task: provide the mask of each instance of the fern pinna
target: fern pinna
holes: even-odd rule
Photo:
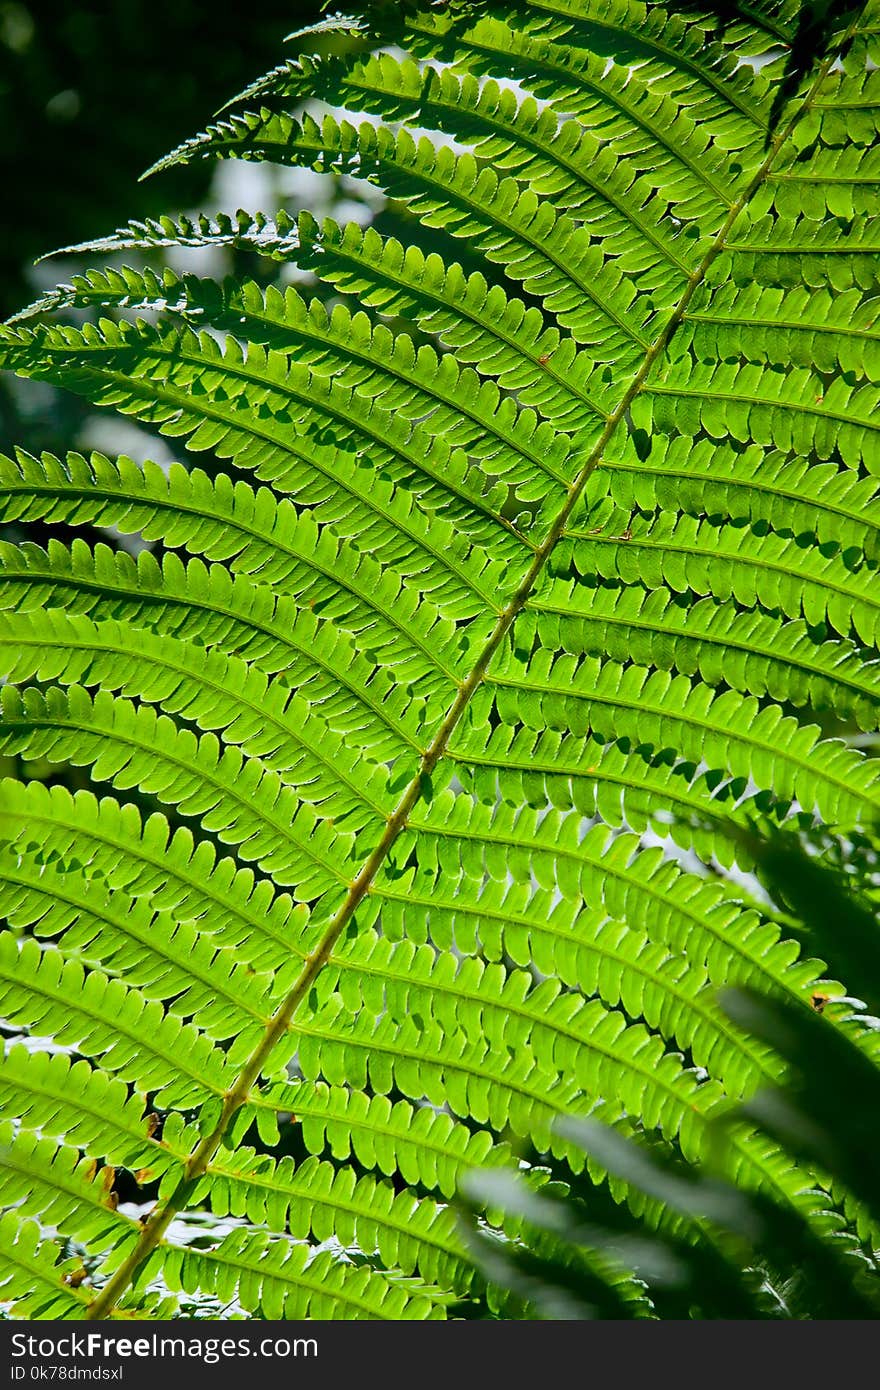
[[[421,1],[319,26],[338,47],[283,63],[238,98],[236,108],[157,166],[204,158],[266,160],[377,183],[398,236],[297,212],[137,222],[92,247],[106,253],[221,242],[292,263],[311,277],[285,290],[122,264],[78,276],[2,330],[2,365],[147,422],[207,463],[166,468],[96,455],[3,460],[2,521],[51,525],[49,544],[1,545],[2,753],[23,759],[0,797],[0,987],[9,1040],[1,1068],[3,1297],[21,1314],[98,1318],[133,1310],[170,1317],[186,1295],[265,1317],[440,1317],[507,1305],[473,1273],[451,1201],[470,1166],[506,1163],[523,1143],[582,1167],[585,1155],[554,1126],[560,1114],[591,1114],[788,1204],[858,1259],[874,1228],[854,1196],[742,1124],[713,1146],[714,1118],[780,1069],[775,1056],[720,1011],[716,987],[741,982],[809,1004],[823,970],[737,888],[729,820],[869,827],[880,799],[876,767],[850,734],[877,728],[876,405],[878,3],[848,7],[815,61],[791,75],[798,5],[774,0],[739,18],[635,0],[530,0],[516,4]],[[651,1304],[626,1268],[603,1268],[619,1307],[650,1317]],[[615,1177],[610,1194],[662,1224],[676,1219]],[[156,543],[133,554],[76,532],[108,527]],[[115,1202],[121,1168],[147,1193],[140,1219]],[[87,768],[94,791],[45,778],[45,765]],[[76,327],[47,315],[77,308]]]

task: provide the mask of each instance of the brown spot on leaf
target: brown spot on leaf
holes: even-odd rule
[[[116,1177],[116,1168],[106,1164],[100,1171],[98,1178],[99,1183],[104,1193],[104,1204],[112,1210],[116,1210],[118,1205],[118,1196],[113,1189]]]

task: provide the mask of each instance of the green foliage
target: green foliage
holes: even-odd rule
[[[0,801],[0,1004],[9,1040],[0,1086],[12,1123],[0,1151],[0,1230],[10,1270],[0,1296],[39,1316],[169,1315],[191,1296],[260,1317],[520,1315],[474,1268],[449,1204],[468,1169],[528,1151],[582,1173],[622,1223],[635,1218],[726,1276],[726,1316],[754,1308],[754,1289],[703,1229],[609,1160],[586,1161],[581,1130],[560,1128],[559,1116],[590,1117],[699,1169],[695,1184],[730,1184],[743,1209],[774,1212],[799,1250],[854,1290],[870,1259],[874,1212],[851,1167],[831,1178],[825,1153],[805,1148],[793,1163],[785,1131],[721,1119],[781,1076],[786,1048],[720,1006],[720,986],[750,987],[812,1026],[814,1000],[846,993],[802,947],[790,914],[740,885],[762,862],[753,824],[829,828],[845,843],[870,831],[880,799],[877,765],[860,744],[877,717],[876,264],[877,4],[821,21],[822,55],[803,63],[804,19],[788,0],[727,18],[635,0],[433,4],[369,8],[329,55],[303,48],[158,167],[217,157],[273,161],[376,183],[388,199],[375,227],[318,222],[307,211],[141,220],[92,246],[102,254],[224,244],[297,268],[297,284],[281,288],[114,263],[78,276],[0,330],[1,365],[125,414],[200,456],[201,467],[22,452],[0,462],[0,518],[28,538],[0,545],[0,753],[8,763]],[[586,1261],[591,1304],[619,1316],[666,1315],[639,1260],[622,1267],[598,1245]],[[503,1212],[491,1190],[481,1217],[505,1259],[529,1214]],[[820,1022],[873,1066],[871,1038],[832,1006]]]
[[[606,1210],[590,1182],[568,1176],[552,1183],[539,1167],[525,1180],[499,1168],[470,1174],[464,1181],[478,1214],[486,1202],[504,1209],[508,1225],[519,1222],[517,1237],[504,1243],[472,1217],[469,1238],[475,1257],[497,1289],[514,1293],[533,1317],[640,1316],[644,1309],[619,1304],[616,1291],[623,1280],[641,1278],[652,1313],[667,1317],[814,1318],[877,1318],[880,1314],[876,1267],[829,1209],[822,1234],[770,1193],[749,1192],[709,1177],[588,1120],[568,1119],[559,1128],[583,1148],[592,1165],[600,1165],[665,1209],[662,1222]],[[865,1252],[875,1243],[880,1197],[876,1175],[880,1074],[875,1017],[843,1012],[818,994],[811,1014],[789,1000],[739,988],[727,992],[722,1002],[726,1015],[771,1046],[788,1063],[782,1081],[762,1090],[720,1120],[717,1143],[725,1143],[725,1127],[751,1122],[785,1146],[795,1161],[819,1164],[831,1177],[828,1192],[857,1194]],[[826,836],[799,840],[784,832],[767,839],[747,834],[772,890],[791,896],[800,909],[793,925],[832,959],[844,959],[867,999],[877,998],[880,985],[876,947],[876,841],[846,846]],[[831,867],[842,855],[848,864],[846,878]]]

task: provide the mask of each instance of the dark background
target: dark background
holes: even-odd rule
[[[198,0],[106,0],[94,3],[55,0],[0,0],[0,185],[5,192],[0,249],[0,318],[6,318],[33,296],[22,272],[37,256],[76,241],[107,234],[123,221],[197,205],[209,185],[211,165],[192,165],[138,185],[138,176],[157,158],[202,128],[221,105],[253,78],[284,59],[284,35],[321,16],[322,0],[260,0],[250,4],[213,4]]]

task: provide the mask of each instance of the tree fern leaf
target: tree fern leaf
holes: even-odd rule
[[[448,147],[433,145],[425,136],[417,144],[405,129],[397,137],[389,128],[362,123],[359,128],[326,115],[320,125],[307,114],[302,122],[264,110],[221,123],[173,153],[159,168],[187,162],[193,157],[264,159],[339,172],[349,171],[385,184],[391,192],[405,198],[411,211],[430,227],[438,227],[457,237],[467,237],[509,276],[540,297],[547,312],[572,333],[576,340],[615,354],[626,348],[648,347],[648,340],[631,309],[632,290],[590,250],[589,237],[563,214],[557,215],[529,189],[522,197],[513,178],[500,179],[489,169],[482,169],[469,153],[457,157]]]
[[[679,270],[678,287],[686,271],[669,231],[650,206],[652,190],[646,180],[609,176],[608,151],[579,123],[560,121],[550,109],[540,109],[532,98],[519,103],[514,91],[490,81],[482,84],[469,73],[459,79],[450,68],[424,67],[383,54],[340,72],[338,64],[307,59],[290,65],[285,77],[272,85],[271,95],[289,100],[319,91],[329,104],[378,113],[387,120],[418,117],[419,124],[431,126],[471,146],[477,159],[512,174],[540,194],[552,197],[572,215],[603,223],[605,234],[624,236],[650,265],[671,265]],[[650,288],[674,293],[675,275],[645,275]]]
[[[0,901],[10,926],[30,927],[37,937],[60,938],[66,954],[138,988],[146,999],[170,1000],[169,1013],[194,1020],[200,1031],[217,1041],[234,1039],[229,1058],[246,1057],[271,1018],[272,977],[256,975],[252,968],[240,966],[233,953],[199,936],[197,930],[154,911],[144,899],[130,899],[118,890],[102,893],[94,880],[76,871],[61,872],[38,861],[35,857],[18,850],[0,855]]]
[[[877,621],[872,593],[857,573],[862,567],[857,557],[851,569],[842,555],[831,555],[800,545],[797,539],[771,533],[762,537],[760,547],[743,548],[741,529],[728,525],[717,526],[704,519],[661,513],[654,518],[634,518],[631,537],[622,544],[618,536],[590,534],[592,529],[578,521],[558,551],[554,568],[563,572],[568,562],[583,576],[621,579],[625,583],[640,582],[651,588],[664,584],[678,592],[692,592],[725,600],[733,596],[741,607],[780,610],[787,617],[804,618],[815,627],[829,621],[840,635],[849,637],[852,627],[865,643],[874,646]]]
[[[325,1250],[315,1253],[308,1244],[274,1240],[260,1232],[240,1229],[230,1232],[216,1247],[207,1251],[193,1247],[165,1246],[161,1263],[162,1278],[173,1289],[217,1293],[225,1304],[236,1298],[245,1310],[270,1318],[375,1318],[392,1319],[443,1317],[443,1304],[432,1300],[428,1290],[417,1284],[411,1291],[404,1280],[394,1280],[368,1268],[341,1261]]]
[[[15,1142],[41,1178],[33,1210],[96,1241],[89,1316],[179,1309],[179,1290],[258,1316],[439,1316],[477,1291],[446,1201],[501,1137],[568,1164],[660,1231],[687,1226],[556,1128],[561,1114],[598,1116],[772,1199],[817,1239],[853,1252],[872,1234],[866,1208],[835,1180],[745,1126],[716,1124],[781,1063],[718,1008],[717,986],[748,982],[805,1008],[846,990],[803,954],[784,917],[751,903],[736,874],[754,869],[751,822],[828,825],[860,838],[878,795],[872,760],[832,735],[876,728],[876,489],[871,478],[877,396],[874,306],[876,84],[867,78],[877,7],[829,20],[809,73],[780,56],[804,38],[794,0],[722,23],[633,0],[533,0],[518,7],[414,4],[370,22],[336,58],[301,56],[248,89],[278,107],[224,118],[160,163],[214,156],[268,159],[378,184],[391,236],[301,215],[168,218],[124,227],[100,248],[220,245],[261,251],[317,278],[304,294],[126,268],[86,272],[0,331],[0,364],[121,411],[208,456],[204,470],[23,454],[0,462],[1,518],[15,526],[109,527],[162,548],[132,556],[75,540],[0,547],[0,750],[26,764],[0,806],[0,983],[7,1026],[46,1054],[33,1063],[11,1048],[0,1081],[20,1117]],[[159,1181],[159,1197],[137,1231],[109,1224],[79,1180],[120,1155]],[[85,767],[132,803],[37,781],[61,766]],[[38,1306],[65,1306],[61,1276],[43,1257]],[[30,1226],[4,1232],[22,1269],[37,1259]],[[116,315],[61,328],[39,321],[53,308]],[[876,1040],[845,1021],[832,1024],[873,1057]],[[166,1113],[159,1138],[141,1096]],[[523,1229],[512,1219],[497,1236],[516,1245]],[[623,1303],[646,1310],[625,1273]],[[22,1202],[25,1159],[8,1184]]]
[[[178,313],[189,323],[207,324],[265,346],[358,387],[367,387],[374,398],[414,421],[430,414],[432,430],[473,455],[493,460],[494,470],[531,483],[534,468],[564,484],[572,477],[566,439],[528,411],[518,410],[512,398],[499,399],[498,389],[469,370],[460,370],[452,354],[437,355],[428,344],[417,345],[404,334],[393,335],[362,313],[352,314],[338,303],[329,315],[319,299],[304,300],[292,286],[282,294],[272,286],[264,292],[254,282],[219,284],[189,276],[179,279],[166,269],[161,279],[149,268],[140,274],[126,268],[119,272],[89,273],[33,308],[34,313],[51,308],[119,307]],[[12,322],[31,316],[27,310]]]
[[[703,26],[660,6],[645,8],[634,0],[618,0],[604,13],[591,10],[585,14],[576,0],[540,0],[540,9],[567,20],[566,36],[585,44],[598,43],[600,53],[610,41],[626,57],[646,55],[665,79],[665,89],[673,93],[695,91],[702,97],[703,119],[720,118],[738,132],[752,125],[763,126],[766,120],[766,81],[749,76],[747,81],[735,60],[736,42],[754,42],[754,23],[735,27],[728,40],[735,53],[717,43],[707,44]]]
[[[37,623],[31,614],[0,614],[0,671],[10,680],[24,682],[34,678],[72,686],[83,682],[158,705],[164,711],[179,714],[202,730],[218,731],[224,744],[236,746],[278,773],[285,785],[300,788],[299,795],[351,828],[359,828],[374,816],[386,816],[392,808],[385,770],[351,758],[346,743],[331,732],[316,709],[284,687],[271,686],[262,672],[222,653],[140,630],[138,651],[130,650],[130,628],[111,620],[99,623],[59,610],[48,610]]]
[[[714,1016],[706,977],[694,971],[683,990],[676,987],[685,963],[644,939],[637,949],[619,924],[562,934],[563,914],[557,914],[556,931],[564,939],[559,962],[552,951],[554,932],[533,928],[533,936],[552,943],[545,956],[536,943],[534,964],[543,958],[552,964],[552,977],[533,990],[526,970],[509,970],[468,957],[457,964],[452,951],[440,954],[427,945],[413,947],[411,935],[397,943],[387,941],[395,926],[382,915],[383,938],[362,927],[359,936],[333,954],[316,994],[336,988],[352,1012],[363,1008],[401,1020],[409,1016],[435,1022],[445,1031],[461,1030],[466,1036],[489,1038],[502,1055],[528,1044],[539,1066],[562,1069],[557,1056],[567,1055],[566,1067],[583,1077],[591,1070],[580,1049],[590,1050],[590,1034],[596,1023],[577,996],[562,992],[567,972],[584,996],[596,995],[611,1008],[622,1004],[629,1019],[644,1020],[666,1038],[688,1047],[696,1062],[707,1067],[734,1095],[768,1067],[768,1056]],[[504,940],[516,949],[518,921],[508,919]],[[455,921],[467,920],[468,908],[465,894]],[[481,924],[489,918],[482,901],[477,916]]]
[[[481,371],[498,379],[501,386],[515,391],[523,403],[539,409],[565,429],[593,423],[602,412],[584,388],[593,365],[590,356],[548,324],[538,310],[510,297],[478,271],[467,276],[457,263],[447,265],[436,253],[425,256],[417,245],[404,246],[393,238],[382,238],[375,229],[348,224],[344,229],[327,217],[320,226],[305,212],[299,216],[299,262],[341,290],[358,295],[365,303],[385,312],[400,312],[412,317],[426,331],[438,333],[461,361],[478,363]]]
[[[818,198],[832,216],[849,217],[871,214],[875,211],[880,170],[875,149],[854,147],[829,149],[819,146],[806,161],[794,150],[785,151],[776,168],[769,174],[767,195],[783,215],[796,217],[809,210],[813,216]]]
[[[148,1169],[157,1176],[175,1163],[174,1156],[154,1138],[150,1137],[144,1095],[130,1092],[119,1078],[107,1075],[84,1060],[72,1061],[67,1054],[33,1051],[15,1042],[8,1045],[0,1061],[0,1095],[5,1106],[13,1107],[24,1128],[55,1136],[112,1166],[138,1171]]]
[[[597,908],[604,907],[608,914],[707,967],[710,977],[720,981],[741,971],[772,991],[778,986],[795,991],[807,1006],[809,989],[816,981],[817,962],[801,960],[794,941],[780,941],[780,928],[734,902],[722,887],[679,868],[657,849],[641,849],[636,835],[616,835],[602,824],[583,835],[577,819],[557,812],[542,814],[518,806],[465,805],[447,792],[436,797],[432,807],[412,819],[410,829],[417,835],[420,870],[416,891],[423,892],[439,873],[457,887],[464,908],[482,879],[530,883],[533,875],[539,887]],[[398,867],[392,862],[377,882],[377,893],[404,894],[410,886],[403,872],[411,845],[404,843]]]
[[[15,547],[0,541],[0,593],[7,608],[29,610],[44,605],[84,611],[101,620],[119,617],[204,646],[226,645],[270,675],[279,674],[286,685],[309,685],[309,695],[321,702],[323,715],[334,730],[368,729],[365,738],[378,757],[419,745],[422,700],[397,687],[392,675],[357,652],[349,636],[336,630],[333,624],[243,577],[231,577],[223,566],[206,567],[197,559],[184,566],[175,555],[164,555],[161,567],[150,553],[142,550],[137,559],[100,545],[92,551],[78,538],[69,549],[52,540],[45,551],[35,546]]]
[[[721,151],[713,152],[684,104],[676,102],[656,84],[631,82],[632,70],[607,58],[564,42],[565,34],[530,33],[509,15],[506,21],[489,16],[478,17],[462,34],[452,28],[441,38],[442,20],[415,18],[410,23],[414,52],[434,55],[452,63],[454,70],[509,75],[560,112],[576,114],[584,126],[609,130],[617,138],[637,139],[672,156],[678,171],[682,165],[689,178],[689,194],[710,192],[719,206],[729,205],[732,181]],[[699,259],[698,246],[680,245],[678,253],[690,256],[692,269]],[[700,209],[706,217],[706,199]]]
[[[377,513],[366,480],[380,464],[395,483],[423,476],[427,506],[445,504],[466,532],[504,554],[511,528],[495,516],[502,489],[491,489],[467,458],[421,427],[398,419],[362,393],[251,345],[246,360],[235,340],[228,336],[222,348],[208,332],[197,335],[186,329],[158,329],[144,323],[119,325],[104,319],[98,329],[2,329],[0,363],[30,376],[72,385],[87,397],[159,426],[161,434],[187,438],[190,449],[211,449],[221,458],[232,458],[310,506],[327,499],[329,484],[364,502],[362,516]],[[63,365],[79,347],[82,363],[74,378]],[[369,457],[371,468],[358,467],[361,457]]]
[[[164,1013],[158,1002],[148,1002],[137,992],[95,970],[86,972],[78,959],[67,959],[57,947],[40,948],[31,938],[18,942],[10,931],[0,934],[0,1006],[9,1024],[24,1026],[88,1056],[100,1058],[102,1066],[143,1089],[157,1092],[157,1105],[191,1103],[209,1093],[221,1095],[232,1072],[220,1051],[192,1026]]]
[[[63,1229],[75,1214],[84,1239],[99,1252],[130,1239],[136,1232],[136,1223],[115,1210],[116,1201],[108,1184],[114,1177],[113,1169],[101,1169],[95,1175],[78,1151],[53,1139],[42,1138],[25,1129],[15,1129],[12,1120],[0,1123],[0,1201],[26,1218],[37,1217],[45,1228]]]
[[[318,1242],[334,1239],[354,1253],[377,1257],[386,1269],[399,1269],[407,1276],[417,1272],[427,1281],[463,1294],[474,1279],[456,1231],[457,1218],[453,1209],[407,1193],[395,1193],[390,1183],[365,1176],[357,1178],[352,1167],[336,1170],[330,1163],[311,1158],[296,1166],[288,1157],[275,1162],[246,1148],[217,1158],[209,1167],[199,1192],[217,1215],[245,1216],[253,1223],[301,1241],[311,1237]]]
[[[241,856],[253,859],[282,882],[296,883],[300,901],[320,896],[344,878],[344,865],[351,852],[351,834],[335,830],[283,785],[279,777],[231,746],[224,751],[212,733],[197,739],[189,730],[179,729],[167,718],[101,691],[93,701],[82,687],[72,686],[67,694],[54,688],[44,696],[31,687],[23,696],[12,686],[3,688],[0,746],[35,757],[92,766],[94,776],[124,789],[136,783],[186,814],[196,816],[224,842],[236,845]]]
[[[849,143],[858,146],[869,146],[875,141],[878,123],[878,84],[876,70],[855,71],[851,74],[836,74],[837,91],[831,79],[813,104],[813,116],[817,138],[825,145],[833,147]]]
[[[833,709],[868,730],[877,727],[879,694],[875,664],[861,660],[857,646],[839,639],[815,640],[806,622],[779,621],[758,609],[742,613],[732,601],[716,602],[709,598],[694,601],[689,595],[677,595],[661,586],[648,591],[640,586],[582,588],[575,583],[555,581],[519,619],[518,632],[524,650],[532,650],[536,640],[547,649],[606,656],[620,663],[631,659],[642,665],[699,675],[709,685],[725,684],[734,689],[815,710]]]
[[[494,884],[481,888],[459,875],[454,894],[445,871],[446,893],[430,886],[427,873],[394,893],[390,885],[377,888],[383,934],[393,939],[402,933],[404,919],[408,941],[421,939],[430,923],[432,940],[478,952],[492,961],[509,957],[517,967],[536,966],[545,975],[589,997],[596,995],[611,1007],[622,1006],[630,1018],[644,1019],[648,1026],[690,1053],[696,1062],[722,1081],[730,1095],[749,1085],[768,1067],[768,1055],[716,1018],[708,961],[702,964],[672,952],[663,932],[641,933],[607,918],[604,910],[590,909],[573,897],[553,905],[553,894],[545,889],[528,895],[519,884],[505,891]],[[726,980],[751,974],[749,965],[730,952],[725,960],[716,943],[712,966]],[[805,998],[800,980],[784,984]]]
[[[281,1117],[290,1113],[290,1123],[300,1125],[304,1142],[310,1154],[321,1156],[327,1149],[336,1161],[347,1161],[353,1156],[361,1166],[392,1178],[398,1172],[412,1187],[419,1186],[448,1198],[455,1196],[461,1174],[472,1166],[506,1162],[510,1155],[509,1146],[485,1129],[475,1129],[428,1105],[414,1106],[401,1098],[392,1102],[387,1096],[351,1088],[301,1081],[266,1087],[256,1103],[258,1122],[261,1108]]]
[[[683,323],[676,347],[692,346],[705,359],[759,356],[759,360],[777,364],[786,363],[828,371],[840,370],[876,383],[880,374],[880,336],[872,326],[876,309],[872,301],[865,302],[854,288],[835,296],[827,290],[810,291],[805,288],[766,287],[759,284],[740,286],[727,282],[697,296]]]
[[[23,1315],[41,1318],[81,1319],[88,1305],[88,1293],[66,1285],[64,1281],[79,1262],[75,1256],[62,1263],[57,1260],[58,1249],[52,1240],[44,1238],[38,1223],[32,1220],[20,1220],[14,1211],[0,1213],[0,1248],[3,1258],[3,1272],[0,1276],[0,1290],[4,1299],[13,1299],[16,1307]]]
[[[549,804],[563,813],[574,810],[584,817],[599,817],[609,826],[666,832],[672,823],[676,841],[706,855],[717,842],[722,822],[768,812],[774,821],[784,821],[793,811],[791,803],[749,790],[748,784],[699,767],[668,750],[634,747],[626,741],[602,742],[598,737],[578,738],[554,731],[535,732],[500,724],[492,732],[487,747],[485,726],[459,728],[449,754],[457,776],[480,801],[488,802],[499,794],[508,805],[539,807]],[[707,821],[715,823],[708,835],[703,828]]]
[[[318,1012],[297,1022],[297,1045],[304,1078],[308,1081],[323,1081],[332,1086],[347,1084],[385,1096],[396,1090],[409,1100],[447,1105],[454,1117],[464,1117],[498,1131],[508,1127],[517,1136],[529,1135],[542,1149],[550,1148],[554,1116],[575,1110],[580,1089],[574,1077],[562,1078],[538,1067],[526,1047],[490,1066],[488,1043],[472,1043],[460,1033],[446,1034],[436,1025],[421,1029],[411,1018],[398,1022],[386,1016],[377,1020],[366,1013],[353,1019],[338,995],[328,1000]],[[661,1083],[656,1094],[666,1094]]]
[[[878,559],[878,513],[876,487],[873,480],[834,466],[785,457],[753,446],[726,452],[722,444],[679,436],[669,439],[655,433],[648,456],[641,458],[633,447],[623,447],[616,458],[605,463],[609,493],[620,508],[630,512],[637,509],[649,512],[658,507],[684,510],[695,516],[770,524],[774,531],[812,538],[845,552],[858,546],[872,562]],[[590,500],[598,498],[600,489],[590,490]]]
[[[219,859],[210,840],[195,840],[190,830],[180,826],[173,834],[165,816],[155,812],[144,823],[135,805],[122,805],[110,796],[99,800],[83,789],[72,796],[62,784],[47,787],[37,780],[24,784],[5,778],[0,806],[0,833],[2,837],[39,855],[45,862],[76,866],[83,864],[89,876],[138,898],[147,897],[153,906],[181,920],[198,921],[200,934],[214,936],[254,969],[280,970],[282,963],[296,957],[297,943],[306,939],[306,911],[286,894],[275,893],[270,879],[256,878],[251,869],[238,867],[232,858]]]
[[[296,226],[282,209],[272,219],[259,212],[253,215],[240,210],[233,216],[221,211],[210,217],[206,214],[169,216],[132,221],[109,236],[58,249],[71,254],[180,246],[200,247],[208,243],[218,246],[244,247],[268,256],[286,257],[296,245]],[[77,278],[72,287],[59,287],[7,321],[13,323],[32,317],[41,311],[37,306],[44,303],[45,308],[63,307],[71,302],[71,293],[80,297],[85,291],[85,283]],[[166,271],[150,293],[151,302],[158,296]],[[145,270],[146,283],[150,283],[151,271]],[[91,280],[92,271],[85,279]]]
[[[46,454],[40,461],[20,455],[16,464],[0,458],[0,507],[4,518],[109,525],[218,561],[229,562],[233,572],[249,574],[354,632],[369,627],[374,648],[399,645],[401,638],[423,650],[428,646],[438,660],[450,645],[450,632],[430,597],[419,593],[418,622],[413,622],[416,597],[382,561],[382,546],[378,544],[367,554],[333,527],[318,527],[308,512],[298,514],[285,498],[279,504],[266,488],[255,492],[242,482],[231,488],[224,474],[214,483],[200,469],[189,473],[176,464],[167,472],[148,462],[142,469],[124,457],[114,463],[97,454],[89,460],[71,454],[63,465]],[[455,618],[481,612],[492,602],[485,591],[498,570],[462,584],[462,577],[475,568],[466,562],[457,566],[447,552],[450,576],[446,589]],[[430,567],[430,555],[413,557],[413,569]]]
[[[732,436],[744,442],[752,441],[802,455],[814,452],[824,461],[837,451],[848,467],[871,466],[877,403],[880,393],[872,384],[853,389],[840,375],[825,389],[821,377],[798,367],[786,373],[771,367],[723,362],[689,363],[685,371],[679,361],[670,364],[648,384],[634,415],[637,426],[650,430],[654,421],[662,432],[674,427],[690,434],[698,421],[714,439]]]
[[[508,727],[567,730],[576,736],[592,733],[602,742],[625,739],[635,746],[649,745],[656,753],[670,746],[687,763],[705,762],[711,770],[749,781],[833,822],[856,822],[877,797],[875,772],[859,753],[822,740],[817,726],[802,727],[776,707],[733,695],[717,695],[696,681],[631,665],[624,667],[594,659],[577,660],[540,649],[526,663],[509,648],[498,653],[489,670],[481,702],[472,706],[471,717],[487,745],[493,713]]]
[[[855,286],[875,294],[878,287],[877,253],[880,248],[880,218],[872,216],[854,218],[843,246],[836,221],[815,221],[811,218],[787,216],[776,219],[765,213],[751,218],[746,213],[729,246],[729,271],[738,285],[754,281],[770,285],[826,287],[843,292]],[[723,260],[719,270],[728,269]]]
[[[541,1146],[567,1154],[571,1162],[577,1163],[569,1145],[553,1134],[554,1118],[560,1113],[584,1113],[600,1096],[587,1096],[569,1076],[542,1070],[525,1046],[507,1058],[502,1076],[487,1042],[469,1043],[461,1033],[447,1033],[435,1025],[422,1031],[409,1018],[396,1024],[385,1018],[376,1023],[360,1018],[348,1023],[341,1002],[331,1000],[319,1013],[298,1023],[299,1051],[305,1076],[333,1082],[341,1075],[386,1094],[394,1086],[410,1097],[443,1093],[454,1114],[468,1115],[497,1127],[508,1125],[515,1134],[528,1135]],[[608,1061],[597,1068],[610,1085],[617,1076],[618,1093],[628,1092],[627,1111],[637,1104],[644,1123],[676,1136],[685,1154],[700,1152],[700,1136],[715,1105],[723,1104],[723,1093],[711,1084],[698,1085],[679,1068],[676,1058],[656,1046],[657,1040],[639,1042],[627,1029],[622,1046],[623,1020],[607,1014],[594,1039],[597,1050],[609,1049]],[[827,1222],[828,1197],[803,1170],[793,1174],[786,1154],[745,1134],[734,1136],[723,1166],[753,1188],[771,1191],[787,1204]],[[631,1075],[621,1077],[619,1068],[632,1065]]]

